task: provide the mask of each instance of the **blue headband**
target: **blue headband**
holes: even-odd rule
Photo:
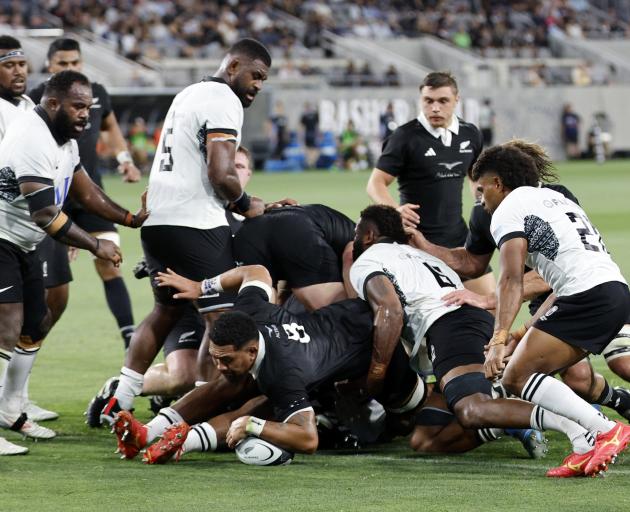
[[[13,58],[25,57],[25,53],[24,53],[23,49],[15,49],[17,50],[12,50],[5,54],[1,56],[0,57],[0,63]]]

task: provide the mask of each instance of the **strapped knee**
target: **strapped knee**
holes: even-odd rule
[[[443,393],[446,399],[449,409],[452,411],[457,402],[466,397],[477,393],[481,393],[487,395],[492,396],[492,387],[490,382],[485,377],[483,373],[479,372],[472,372],[454,378],[448,382],[444,388]]]

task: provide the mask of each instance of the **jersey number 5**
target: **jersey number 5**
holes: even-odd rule
[[[281,324],[289,340],[294,341],[298,341],[305,344],[310,342],[310,337],[305,331],[304,327],[296,323],[289,324]]]

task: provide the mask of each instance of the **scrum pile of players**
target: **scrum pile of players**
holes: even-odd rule
[[[630,418],[630,392],[610,386],[589,364],[587,354],[604,354],[612,370],[627,380],[630,373],[628,334],[630,291],[598,233],[569,190],[549,183],[557,177],[542,147],[517,140],[484,150],[471,139],[479,131],[453,114],[458,99],[457,84],[449,73],[433,73],[420,85],[422,114],[390,135],[367,189],[379,203],[364,209],[356,225],[343,214],[323,205],[299,205],[289,198],[267,204],[243,191],[251,174],[249,154],[240,144],[244,108],[252,103],[266,78],[272,60],[262,44],[246,38],[229,49],[217,73],[179,92],[169,110],[151,172],[147,202],[134,216],[118,206],[93,184],[81,167],[76,148],[91,103],[90,82],[78,72],[62,71],[46,84],[40,105],[6,130],[4,149],[35,127],[50,139],[50,156],[43,149],[36,173],[19,149],[0,151],[2,171],[15,181],[2,196],[3,211],[18,216],[26,229],[19,241],[2,235],[4,252],[28,260],[45,233],[60,243],[84,248],[116,265],[121,258],[117,245],[84,232],[61,209],[67,191],[89,211],[110,221],[140,229],[145,258],[137,273],[150,277],[155,307],[134,331],[119,377],[109,379],[87,408],[88,425],[111,424],[122,456],[159,464],[191,452],[235,449],[243,462],[266,465],[289,462],[295,453],[313,453],[320,447],[362,445],[408,435],[414,451],[437,453],[464,452],[507,435],[518,439],[532,457],[544,457],[547,448],[543,430],[565,433],[573,449],[562,463],[546,472],[549,477],[591,476],[603,473],[630,441],[630,426],[610,419],[590,405],[598,402]],[[0,424],[35,437],[53,437],[19,410],[21,402],[11,399],[13,372],[7,371],[0,403]],[[461,189],[466,173],[479,197],[462,238],[449,244],[439,243],[461,227]],[[153,395],[156,415],[146,426],[132,415],[135,396]],[[457,226],[439,225],[440,212],[426,210],[426,204],[447,204],[455,208]],[[455,153],[464,153],[468,169],[444,174],[440,167]],[[500,276],[495,290],[488,286],[488,265],[495,250],[499,250]],[[518,329],[513,324],[524,300],[537,304],[530,319]],[[403,204],[392,204],[382,190],[398,178]],[[27,320],[35,314],[20,297],[1,305],[19,309]],[[17,340],[4,340],[1,354],[9,366]],[[0,63],[24,60],[22,50],[7,48]],[[164,346],[166,363],[150,366]],[[419,195],[412,202],[408,187],[410,178]],[[35,330],[40,342],[45,333],[40,321]],[[48,169],[46,156],[62,160]],[[485,295],[474,292],[482,279]],[[409,178],[409,167],[424,175]]]

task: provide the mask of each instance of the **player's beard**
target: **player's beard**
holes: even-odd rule
[[[74,138],[78,138],[82,135],[83,131],[77,131],[75,127],[76,127],[76,123],[74,122],[63,108],[60,108],[55,117],[52,123],[56,131],[63,137],[67,139]],[[84,125],[84,129],[87,124],[87,119]]]
[[[354,240],[353,245],[353,249],[352,253],[353,257],[353,261],[356,261],[365,250],[361,241],[362,240]]]

